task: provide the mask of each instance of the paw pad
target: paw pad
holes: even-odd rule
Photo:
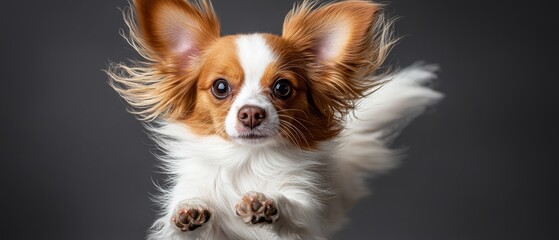
[[[262,193],[251,192],[244,195],[239,203],[235,207],[237,216],[238,214],[245,223],[259,224],[257,223],[272,223],[276,221],[279,216],[278,211],[273,201],[266,198]]]
[[[182,231],[184,232],[188,231],[192,231],[200,227],[210,219],[211,215],[210,211],[206,209],[188,208],[180,208],[175,214],[172,219],[173,224]]]

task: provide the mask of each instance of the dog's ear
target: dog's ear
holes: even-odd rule
[[[372,29],[376,14],[380,9],[379,5],[365,1],[347,1],[330,4],[314,9],[314,4],[306,1],[291,11],[286,18],[283,28],[283,37],[290,40],[296,45],[311,52],[316,62],[320,64],[341,64],[358,67],[370,60],[369,58],[374,47],[371,46],[373,38]]]
[[[145,44],[152,51],[159,57],[158,61],[166,67],[174,68],[178,69],[186,67],[192,64],[207,45],[220,36],[220,27],[219,22],[211,5],[207,0],[201,0],[196,4],[192,3],[187,0],[135,0],[134,5],[136,9],[137,16],[137,20],[140,26],[140,33]]]
[[[208,0],[200,0],[195,4],[187,0],[134,0],[134,11],[125,17],[130,30],[129,43],[147,60],[143,62],[137,62],[135,67],[129,67],[123,64],[114,65],[107,71],[112,80],[111,85],[132,107],[132,112],[138,115],[143,121],[152,121],[159,118],[166,119],[180,119],[188,116],[196,102],[196,91],[198,64],[201,54],[212,42],[220,37],[220,29],[218,20],[212,7]],[[136,16],[136,21],[131,20],[132,16]]]
[[[373,81],[367,81],[363,78],[376,70],[382,63],[391,44],[389,25],[383,21],[380,5],[369,1],[352,0],[328,4],[317,7],[314,1],[304,1],[301,5],[297,6],[287,15],[283,27],[283,37],[296,47],[309,62],[309,71],[312,75],[309,82],[312,95],[310,100],[314,103],[316,112],[325,114],[325,119],[331,119],[344,114],[354,107],[355,100],[359,99],[374,85]]]

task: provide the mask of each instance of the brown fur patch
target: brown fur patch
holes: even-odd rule
[[[203,135],[218,135],[228,139],[225,129],[225,118],[236,95],[240,90],[244,77],[244,73],[237,57],[237,49],[235,41],[236,36],[227,36],[218,40],[207,49],[200,62],[201,66],[199,70],[197,86],[197,96],[195,104],[192,111],[181,120],[189,126],[195,133]],[[214,81],[221,78],[228,81],[230,85],[232,93],[226,99],[216,99],[211,92],[211,88]]]

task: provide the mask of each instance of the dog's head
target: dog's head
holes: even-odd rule
[[[120,73],[110,72],[115,82],[114,86],[135,109],[137,114],[149,121],[158,118],[186,124],[194,133],[201,135],[217,135],[239,144],[262,145],[285,139],[302,148],[314,148],[318,142],[330,139],[338,134],[342,128],[342,119],[354,106],[355,102],[377,83],[367,78],[382,62],[391,43],[388,38],[388,33],[379,12],[379,5],[368,1],[346,1],[318,6],[314,3],[304,2],[292,10],[286,17],[282,36],[263,34],[220,36],[220,25],[211,4],[205,0],[195,4],[185,0],[135,0],[134,4],[136,21],[130,19],[132,45],[149,61],[140,66],[132,67],[120,66]]]

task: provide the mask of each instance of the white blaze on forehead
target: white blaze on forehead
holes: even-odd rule
[[[245,35],[239,36],[236,40],[238,51],[238,57],[242,68],[244,72],[245,80],[244,78],[243,88],[251,88],[253,91],[255,87],[259,88],[261,80],[265,70],[270,63],[274,61],[275,56],[267,44],[265,39],[260,35],[254,34],[252,35]]]
[[[279,122],[278,115],[264,89],[269,86],[262,86],[261,83],[265,70],[271,63],[275,61],[276,57],[262,35],[253,34],[251,35],[241,35],[236,38],[237,51],[238,59],[241,65],[244,75],[242,86],[240,86],[239,91],[236,95],[225,121],[226,132],[233,137],[239,134],[237,130],[238,123],[237,114],[240,108],[247,105],[251,105],[259,107],[266,111],[266,119],[260,126],[262,131],[273,132],[277,129]]]

